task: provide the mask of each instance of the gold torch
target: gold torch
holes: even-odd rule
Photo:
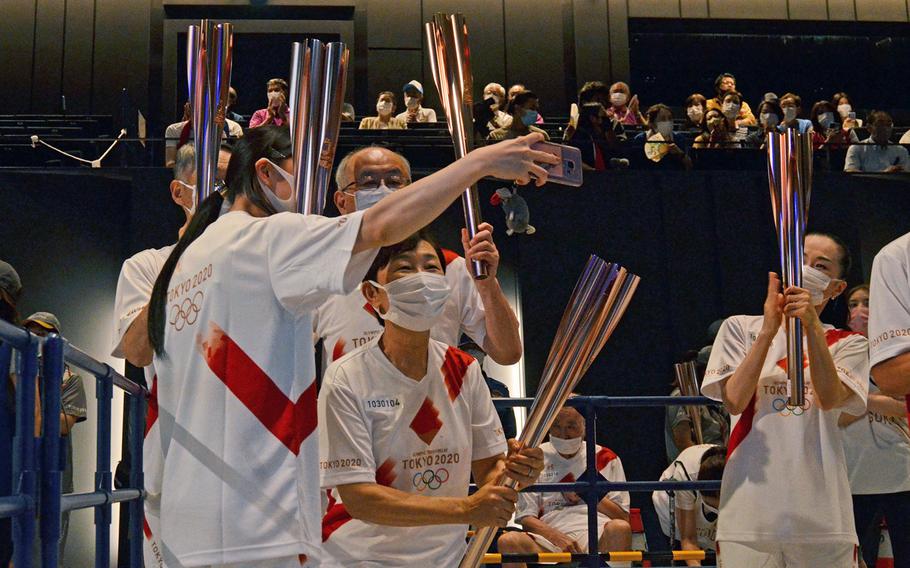
[[[811,134],[799,134],[796,129],[788,129],[783,133],[768,133],[767,146],[768,172],[772,209],[778,240],[783,288],[802,285],[803,246],[812,182],[812,153]],[[784,319],[787,341],[787,369],[790,390],[788,405],[801,406],[805,405],[804,382],[804,357],[802,325],[798,318],[790,317]]]
[[[640,278],[616,264],[606,262],[592,255],[577,283],[560,323],[545,365],[541,381],[519,441],[526,446],[538,446],[549,430],[559,410],[564,406],[572,391],[586,372],[620,321],[639,283]],[[478,568],[496,533],[495,528],[485,527],[477,531],[470,542],[459,568]],[[515,487],[514,479],[502,477],[497,484]]]
[[[461,159],[473,149],[473,80],[471,70],[467,26],[463,15],[437,13],[432,21],[424,24],[431,69],[454,145],[456,158]],[[466,188],[462,198],[465,222],[470,238],[475,236],[482,221],[476,184]],[[471,266],[472,275],[477,279],[487,278],[487,270],[481,261],[472,261]]]
[[[196,173],[197,177],[196,190],[197,206],[215,190],[217,164],[221,138],[225,123],[225,114],[231,77],[232,55],[232,23],[217,24],[204,18],[199,25],[189,25],[187,40],[187,78],[192,111]]]
[[[324,43],[317,39],[309,39],[304,43],[295,42],[292,47],[289,115],[295,161],[294,172],[299,213],[321,215],[324,210],[339,133],[349,53],[344,43],[338,42]]]
[[[684,363],[678,363],[674,364],[674,369],[678,386],[679,386],[681,395],[689,397],[699,395],[699,390],[695,365],[693,361],[689,361]],[[698,406],[692,405],[686,405],[685,409],[691,421],[693,430],[697,444],[703,444],[703,436],[700,410]]]

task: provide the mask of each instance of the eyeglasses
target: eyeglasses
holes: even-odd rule
[[[345,195],[352,196],[358,190],[378,187],[383,182],[390,189],[394,191],[402,188],[410,184],[410,178],[397,173],[382,175],[375,176],[373,175],[366,175],[340,189]]]

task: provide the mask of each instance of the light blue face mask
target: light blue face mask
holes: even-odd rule
[[[380,201],[387,196],[393,193],[393,190],[387,187],[383,179],[378,186],[371,188],[365,188],[357,190],[354,194],[355,202],[355,208],[359,211],[368,209]]]
[[[537,118],[538,114],[536,110],[527,109],[529,110],[525,110],[521,118],[524,125],[530,126],[536,123]]]

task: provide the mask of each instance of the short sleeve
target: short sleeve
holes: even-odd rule
[[[910,170],[910,153],[908,153],[907,149],[899,146],[898,145],[899,161],[898,165],[902,167],[904,171]]]
[[[542,493],[521,492],[518,496],[518,500],[515,513],[515,522],[520,523],[521,519],[528,517],[538,517],[542,506]]]
[[[844,171],[862,171],[862,164],[860,155],[861,147],[860,145],[850,145],[847,150],[844,166]]]
[[[489,390],[481,374],[479,364],[473,360],[468,367],[466,381],[470,385],[471,397],[472,461],[489,458],[506,452],[507,446],[502,426],[498,415],[493,404]]]
[[[179,138],[183,127],[185,123],[182,122],[169,125],[165,130],[166,146],[175,147]]]
[[[127,260],[123,265],[118,280],[115,297],[114,316],[114,331],[111,355],[120,358],[125,358],[122,341],[125,334],[143,308],[148,304],[154,284],[162,264],[154,251],[149,250],[141,252]]]
[[[292,313],[299,314],[315,309],[332,294],[348,294],[359,283],[371,264],[378,249],[371,249],[354,255],[353,251],[364,212],[359,211],[349,215],[333,218],[311,215],[306,216],[293,213],[280,213],[267,220],[267,259],[269,275],[273,290],[279,302]]]
[[[250,120],[249,125],[250,128],[258,127],[265,122],[266,113],[266,109],[261,109],[256,111],[255,111]]]
[[[620,458],[616,456],[606,464],[606,466],[600,470],[600,474],[609,482],[626,482],[624,471]],[[618,491],[614,490],[607,493],[606,497],[626,511],[630,511],[630,496],[628,491]]]
[[[910,351],[910,267],[890,253],[894,243],[875,257],[871,273],[869,327],[870,365],[874,366],[903,353]],[[901,243],[907,243],[906,239],[902,239]]]
[[[333,365],[326,371],[326,378],[318,399],[318,418],[320,437],[320,483],[324,489],[352,483],[375,483],[376,465],[372,450],[372,438],[369,426],[357,397],[344,382],[345,374],[343,369],[337,365]]]
[[[682,453],[679,458],[673,463],[673,472],[670,479],[677,481],[691,481],[697,477],[697,472],[689,472],[680,458],[682,457]],[[677,490],[675,493],[676,506],[678,509],[691,510],[695,509],[695,492],[686,490]]]
[[[838,342],[832,356],[837,373],[842,383],[852,391],[853,395],[841,406],[840,410],[854,415],[862,415],[866,410],[869,386],[869,360],[868,341],[861,334],[852,334]]]
[[[62,413],[77,418],[77,422],[85,421],[87,416],[86,407],[86,396],[83,381],[80,375],[72,373],[67,367],[64,374],[64,378],[61,395],[62,399]]]
[[[426,109],[427,111],[427,122],[437,122],[437,117],[434,109]]]
[[[701,389],[704,396],[720,401],[722,400],[722,388],[724,381],[732,375],[739,366],[747,354],[746,331],[743,320],[739,317],[734,316],[726,319],[721,326],[713,344]]]

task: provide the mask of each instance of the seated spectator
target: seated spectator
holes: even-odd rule
[[[512,119],[510,115],[504,111],[507,105],[506,92],[502,85],[495,83],[489,83],[484,87],[483,94],[483,99],[493,99],[492,111],[493,116],[488,122],[489,132],[498,128],[504,128],[510,125]]]
[[[692,168],[692,162],[686,152],[688,145],[682,135],[673,131],[673,118],[671,109],[663,104],[656,104],[649,108],[646,115],[648,128],[634,137],[634,142],[641,145],[650,163],[664,167],[689,170]]]
[[[355,110],[352,104],[346,102],[342,104],[341,117],[341,122],[354,122],[356,117]]]
[[[813,150],[828,149],[841,149],[851,144],[859,141],[855,132],[851,129],[842,127],[836,121],[837,111],[832,103],[823,100],[815,103],[810,111],[810,119],[812,123],[812,134]]]
[[[589,81],[582,86],[578,93],[577,103],[570,106],[570,120],[564,131],[563,136],[564,141],[570,141],[574,136],[575,131],[578,126],[578,120],[583,106],[590,103],[599,103],[605,110],[609,105],[609,89],[605,83],[598,81]]]
[[[373,117],[364,117],[359,125],[359,129],[407,129],[407,124],[404,120],[393,115],[396,109],[395,94],[390,91],[384,91],[379,94],[376,107],[377,112],[377,116]]]
[[[772,92],[767,92],[763,95],[762,102],[774,102],[779,104],[780,97],[776,93]]]
[[[234,111],[238,98],[237,91],[231,86],[228,93],[228,100],[225,111],[225,115],[226,119],[232,120],[238,123],[238,124],[244,122],[243,116],[235,112]]]
[[[182,121],[169,125],[165,132],[165,167],[172,168],[176,158],[176,154],[179,149],[188,142],[194,139],[191,102],[187,101],[184,106],[184,112]],[[226,117],[222,139],[240,138],[243,134],[243,130],[239,123]]]
[[[516,138],[534,132],[542,133],[547,141],[549,138],[548,133],[534,125],[537,117],[538,101],[537,95],[530,91],[521,91],[509,100],[507,109],[512,118],[510,126],[493,130],[487,139],[497,141]]]
[[[600,171],[620,166],[622,151],[619,140],[623,133],[622,125],[608,117],[603,106],[597,102],[588,102],[581,107],[577,126],[567,144],[580,149],[582,157],[584,171]],[[628,167],[628,159],[624,164]]]
[[[701,132],[705,130],[705,120],[704,122],[707,101],[705,97],[698,93],[694,93],[686,99],[685,104],[687,118],[684,125],[684,130]]]
[[[858,128],[863,126],[863,121],[856,116],[855,108],[853,107],[852,100],[846,92],[839,92],[832,97],[831,102],[836,108],[842,122],[844,128]]]
[[[255,111],[250,120],[249,127],[252,128],[264,125],[272,125],[281,126],[287,123],[289,119],[289,109],[288,105],[289,95],[289,88],[287,83],[284,79],[278,78],[272,78],[267,83],[267,87],[268,107]]]
[[[514,521],[522,525],[525,532],[505,532],[499,537],[498,548],[501,553],[533,554],[547,552],[588,553],[588,505],[574,492],[557,493],[520,493]],[[579,412],[566,405],[559,412],[550,430],[549,442],[542,444],[545,466],[538,483],[571,482],[580,479],[586,472],[585,420]],[[597,504],[599,533],[598,552],[629,550],[631,543],[631,533],[629,509],[630,501],[629,492],[611,491]],[[608,448],[597,445],[595,449],[597,474],[612,482],[626,482],[625,475],[620,458]],[[524,568],[522,563],[503,563],[504,568]],[[629,566],[630,563],[610,562],[611,566]]]
[[[517,94],[529,90],[523,84],[517,83],[509,87],[508,96],[508,101],[511,101]],[[538,109],[537,117],[534,124],[542,124],[544,121],[543,117],[540,114]]]
[[[74,493],[73,470],[73,447],[70,434],[75,424],[86,420],[86,396],[82,379],[80,375],[73,373],[68,364],[65,364],[61,387],[62,409],[60,416],[60,433],[65,454],[65,462],[62,473],[61,488],[64,494]],[[58,318],[53,314],[46,312],[37,312],[25,319],[22,326],[39,337],[44,337],[51,333],[61,334],[61,328]],[[59,543],[60,559],[62,557],[66,542],[68,532],[69,512],[63,512],[61,522],[61,530]]]
[[[744,147],[751,148],[765,148],[768,133],[778,132],[777,127],[783,120],[783,112],[776,100],[766,100],[761,103],[758,108],[760,129],[752,132],[748,135],[744,141]]]
[[[734,90],[726,92],[723,96],[723,102],[721,107],[721,111],[726,121],[727,130],[732,134],[732,137],[735,142],[743,142],[748,134],[748,127],[744,125],[744,121],[737,119],[745,102],[744,102],[741,94]]]
[[[805,134],[812,131],[812,122],[809,120],[798,118],[802,111],[801,104],[801,97],[793,93],[786,93],[780,100],[780,105],[784,114],[782,123],[778,127],[778,131],[783,132],[789,128],[796,128],[800,134]]]
[[[693,148],[701,149],[736,148],[740,147],[739,143],[733,141],[733,135],[728,129],[726,120],[720,109],[715,108],[707,111],[705,117],[706,130],[696,138],[693,144]]]
[[[708,100],[706,110],[718,109],[722,112],[726,94],[732,92],[737,92],[735,77],[729,73],[722,73],[715,79],[715,97]],[[757,122],[748,104],[743,101],[734,119],[734,126],[754,126]]]
[[[436,112],[432,109],[422,107],[423,95],[423,88],[421,83],[415,80],[412,80],[404,86],[403,91],[406,108],[406,111],[399,114],[396,118],[400,119],[407,123],[413,123],[420,122],[424,123],[437,121]]]
[[[616,82],[610,88],[610,105],[607,109],[607,113],[610,118],[624,125],[645,125],[645,119],[640,112],[639,107],[639,101],[637,95],[632,96],[629,85],[624,82]]]
[[[673,541],[672,549],[693,550],[716,550],[715,538],[720,497],[718,490],[710,491],[678,490],[674,492],[674,523],[671,522],[670,491],[653,491],[652,501],[661,525],[662,532]],[[660,476],[660,481],[718,481],[722,479],[726,458],[726,447],[712,444],[702,444],[687,448],[678,457]],[[686,566],[701,566],[701,562],[696,560],[687,560]],[[671,523],[675,529],[671,535]]]
[[[687,406],[671,405],[666,407],[665,418],[665,446],[669,464],[678,458],[680,453],[692,446],[698,444],[693,426],[692,418],[687,410]],[[722,406],[704,405],[691,407],[697,409],[702,433],[702,442],[706,444],[719,445],[726,445],[730,434],[730,416]],[[703,377],[705,367],[712,347],[708,345],[696,353],[696,365],[698,377]],[[674,379],[674,387],[669,396],[674,397],[681,396],[681,390]]]
[[[908,171],[910,165],[907,149],[899,145],[895,145],[890,142],[893,131],[893,121],[890,115],[883,111],[871,111],[867,117],[871,136],[858,144],[853,144],[848,148],[844,167],[844,172],[874,172],[891,173]]]

